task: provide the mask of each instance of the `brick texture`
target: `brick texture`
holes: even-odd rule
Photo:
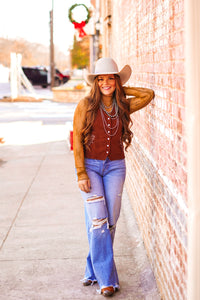
[[[187,216],[188,212],[187,199],[187,150],[185,126],[185,98],[184,41],[184,0],[112,0],[112,34],[109,42],[112,46],[111,55],[117,62],[120,68],[127,64],[131,65],[133,72],[128,84],[134,86],[149,87],[155,91],[156,97],[150,105],[132,115],[134,136],[133,141],[126,155],[127,169],[126,185],[132,204],[154,272],[162,298],[167,300],[174,299],[179,300],[186,299],[187,289]],[[103,7],[107,1],[102,2]],[[104,24],[104,29],[108,25]],[[108,47],[103,44],[103,48]]]

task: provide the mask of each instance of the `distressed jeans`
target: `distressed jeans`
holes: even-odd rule
[[[85,164],[86,170],[91,182],[91,190],[89,193],[81,192],[85,206],[85,214],[86,226],[89,244],[89,253],[87,258],[85,274],[85,278],[93,281],[97,281],[101,289],[105,287],[112,286],[115,288],[119,288],[119,282],[113,254],[113,246],[116,224],[120,214],[121,204],[121,199],[124,181],[126,172],[125,161],[124,159],[111,161],[108,158],[104,160],[89,159],[85,158]]]

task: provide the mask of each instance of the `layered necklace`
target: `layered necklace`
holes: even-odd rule
[[[106,106],[102,101],[100,105],[100,110],[103,124],[104,130],[107,135],[112,136],[116,135],[117,132],[119,127],[119,121],[118,110],[118,106],[116,101],[115,98],[113,102],[110,106]],[[113,121],[115,121],[115,125],[112,127],[111,128],[111,124],[108,124],[105,117],[104,112],[105,112],[108,117]],[[107,109],[111,109],[110,113],[109,111],[108,113]],[[113,112],[114,110],[114,114]]]

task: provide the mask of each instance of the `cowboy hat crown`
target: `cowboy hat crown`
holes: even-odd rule
[[[123,84],[128,81],[131,75],[132,71],[130,66],[129,65],[125,65],[119,73],[118,67],[115,61],[111,58],[100,58],[96,63],[95,67],[95,71],[94,73],[90,73],[84,74],[86,76],[84,76],[87,83],[91,85],[93,82],[96,76],[101,75],[113,74],[117,74],[120,78],[122,83]]]

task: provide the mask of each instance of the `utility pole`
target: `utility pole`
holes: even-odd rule
[[[95,60],[98,60],[99,58],[99,44],[100,28],[100,0],[96,0],[96,14],[95,31]]]
[[[54,55],[54,49],[53,32],[53,13],[54,3],[53,1],[55,0],[52,0],[52,8],[50,12],[50,66],[51,82],[51,88],[55,87],[54,86],[54,76],[55,72]]]

